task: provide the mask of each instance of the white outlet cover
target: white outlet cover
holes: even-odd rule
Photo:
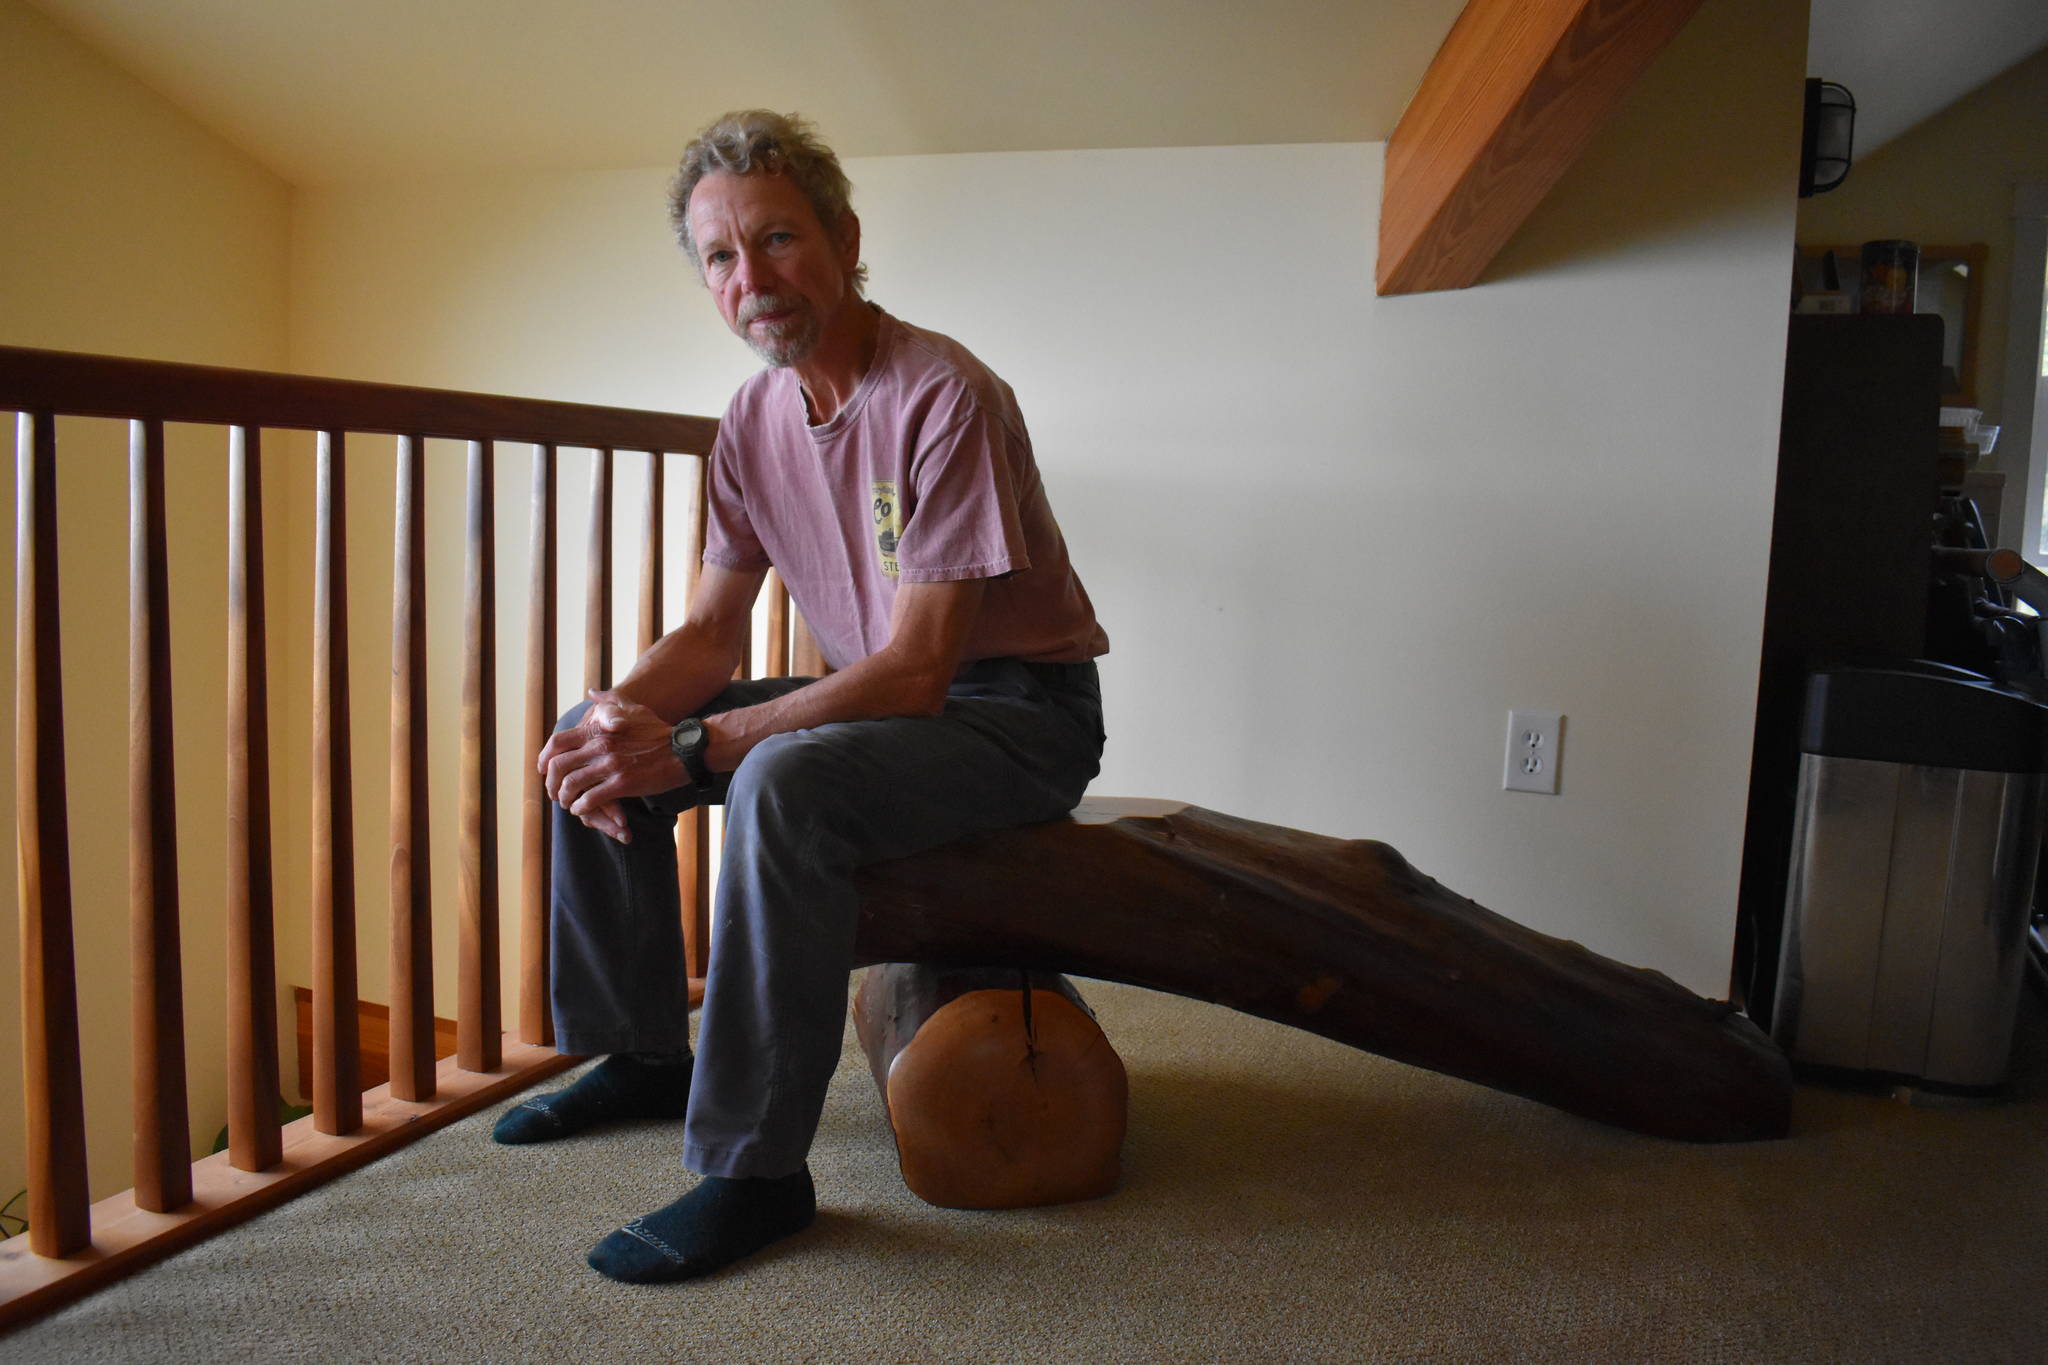
[[[1563,714],[1558,712],[1517,709],[1509,712],[1503,774],[1503,790],[1557,795],[1561,760]]]

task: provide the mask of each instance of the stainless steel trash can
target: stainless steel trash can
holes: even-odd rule
[[[1872,1073],[1931,1090],[1994,1094],[2006,1079],[2048,786],[2048,709],[1980,677],[1933,663],[1820,671],[1809,679],[1792,858],[1773,1018],[1772,1036],[1799,1065]]]

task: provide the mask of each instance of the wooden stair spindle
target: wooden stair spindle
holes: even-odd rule
[[[274,1166],[282,1156],[270,803],[260,436],[258,429],[236,426],[229,432],[229,606],[227,887],[228,1117],[230,1163],[239,1170],[262,1171]]]
[[[790,676],[790,598],[779,573],[771,569],[767,581],[766,646],[762,676],[776,678]]]
[[[502,1059],[497,785],[494,476],[495,451],[489,442],[471,441],[467,451],[467,511],[464,610],[464,663],[459,788],[461,898],[457,1060],[464,1070],[483,1072],[498,1070]]]
[[[138,1207],[157,1213],[176,1210],[191,1201],[191,1159],[183,1023],[169,614],[166,561],[164,430],[161,421],[130,422],[130,879],[132,970],[134,1196]]]
[[[424,1101],[433,1098],[436,1080],[434,1026],[426,689],[425,526],[425,440],[418,435],[398,437],[394,527],[390,805],[390,1093],[401,1100]]]
[[[661,452],[648,452],[645,517],[643,522],[637,643],[637,654],[644,655],[663,634],[663,599],[662,566],[664,543],[664,461]]]
[[[792,610],[791,647],[790,667],[793,676],[822,678],[831,671],[824,659],[816,638],[800,612]]]
[[[700,805],[679,815],[676,836],[681,923],[692,1004],[701,1003],[704,980],[708,974],[710,922],[710,864],[712,849],[709,808]],[[700,579],[708,525],[709,457],[695,458],[689,543],[686,547],[686,595],[693,597]]]
[[[314,635],[312,733],[313,1104],[316,1130],[329,1134],[350,1134],[362,1125],[362,1106],[357,1015],[358,990],[348,664],[346,536],[346,443],[342,431],[321,431],[317,438]]]
[[[535,447],[532,472],[523,744],[518,769],[522,775],[519,1039],[530,1046],[550,1046],[554,1038],[549,1000],[550,951],[551,805],[535,763],[557,720],[558,554],[555,446],[546,443]]]
[[[21,932],[29,1235],[32,1250],[42,1257],[63,1257],[84,1250],[91,1241],[72,916],[59,624],[55,426],[50,414],[22,412],[17,419],[16,806]]]
[[[586,692],[610,687],[612,679],[612,496],[614,453],[609,449],[600,449],[593,454],[589,530],[586,560],[586,590],[584,687]]]

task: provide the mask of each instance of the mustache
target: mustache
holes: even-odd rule
[[[743,327],[762,315],[771,313],[800,311],[804,300],[797,296],[757,295],[743,303],[738,312],[738,321]]]

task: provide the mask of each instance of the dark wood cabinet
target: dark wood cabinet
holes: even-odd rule
[[[1791,849],[1805,678],[1817,666],[1913,659],[1924,652],[1933,522],[1939,496],[1936,463],[1943,324],[1934,316],[1791,317],[1741,888],[1733,990],[1760,1022],[1768,1024]]]

